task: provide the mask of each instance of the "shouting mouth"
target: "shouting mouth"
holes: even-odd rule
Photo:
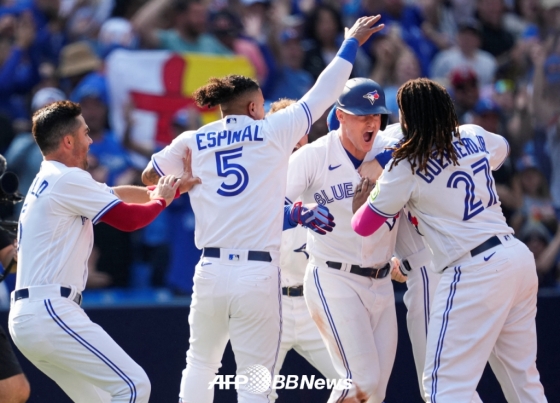
[[[373,135],[374,135],[373,131],[368,131],[363,134],[363,138],[366,143],[369,143],[373,141]]]

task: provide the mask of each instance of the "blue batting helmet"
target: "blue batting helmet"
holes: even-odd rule
[[[392,113],[387,109],[385,101],[385,93],[381,86],[376,82],[370,79],[364,78],[355,78],[348,80],[342,93],[335,104],[336,108],[353,115],[370,115],[381,114],[381,131],[386,128],[388,121],[388,115]]]

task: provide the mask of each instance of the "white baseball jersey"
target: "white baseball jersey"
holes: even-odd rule
[[[110,209],[120,202],[107,185],[95,182],[89,173],[79,168],[69,167],[55,161],[43,161],[40,170],[26,196],[20,217],[18,232],[18,273],[16,283],[16,289],[39,285],[58,284],[75,287],[80,293],[85,287],[87,276],[87,262],[93,246],[93,225]]]
[[[195,186],[189,193],[196,221],[195,232],[195,242],[198,248],[209,247],[261,250],[272,252],[273,261],[277,264],[281,241],[283,210],[288,159],[295,145],[310,129],[312,124],[334,101],[343,88],[352,68],[352,64],[337,56],[320,76],[315,85],[300,101],[261,120],[256,120],[244,115],[229,116],[204,126],[198,130],[183,133],[168,146],[152,157],[152,164],[160,175],[181,175],[183,170],[183,159],[187,146],[193,151],[192,164],[193,175],[200,177],[203,184]]]
[[[434,267],[440,271],[493,235],[514,233],[512,229],[508,227],[503,216],[491,171],[500,168],[509,153],[509,146],[504,137],[488,132],[476,125],[462,125],[460,128],[461,140],[454,140],[453,145],[457,152],[460,165],[456,166],[447,158],[442,161],[429,159],[427,172],[421,172],[417,169],[412,176],[410,163],[404,160],[390,170],[392,160],[387,166],[368,199],[369,206],[380,215],[389,218],[398,213],[406,203],[410,213],[410,220],[425,237],[434,255]],[[391,191],[384,191],[389,185]],[[434,194],[441,196],[435,200]]]
[[[297,227],[283,231],[282,238],[280,258],[281,278],[281,283],[282,287],[289,287],[303,285],[303,280],[305,273],[305,269],[308,262],[309,254],[306,249],[307,235],[307,229],[298,225]]]
[[[327,261],[355,264],[364,267],[378,267],[388,262],[393,255],[397,232],[396,225],[399,217],[391,216],[381,229],[370,237],[362,237],[355,233],[351,227],[352,209],[352,202],[355,186],[360,182],[360,176],[342,145],[338,129],[302,148],[291,156],[288,172],[287,198],[292,200],[299,196],[304,203],[315,203],[326,205],[334,217],[336,225],[332,232],[326,235],[315,235],[312,231],[308,231],[307,246],[312,264],[317,259]]]

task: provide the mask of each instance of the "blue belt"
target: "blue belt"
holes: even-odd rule
[[[272,259],[270,253],[265,251],[248,251],[248,255],[247,260],[253,261],[257,261],[272,262]],[[220,248],[209,247],[203,249],[203,256],[206,257],[216,258],[220,258]]]
[[[25,288],[24,289],[20,289],[15,291],[14,294],[14,301],[17,301],[23,299],[29,298],[29,289]],[[68,298],[71,294],[72,291],[71,288],[65,287],[60,287],[60,295],[63,297]],[[79,305],[81,305],[82,299],[82,295],[79,293],[77,293],[73,300],[73,301]]]

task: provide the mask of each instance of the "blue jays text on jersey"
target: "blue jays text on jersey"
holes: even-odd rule
[[[224,130],[216,132],[200,133],[195,134],[198,150],[203,150],[207,148],[219,147],[241,142],[250,141],[263,141],[264,137],[259,137],[259,126],[255,124],[253,129],[250,124],[243,129],[236,131],[228,130]]]
[[[330,189],[324,190],[323,189],[319,191],[314,193],[314,198],[317,204],[325,205],[331,203],[335,200],[342,200],[346,198],[352,198],[354,195],[353,185],[351,181],[342,183],[330,186]]]
[[[489,154],[486,148],[485,139],[481,136],[476,136],[478,140],[478,146],[471,138],[465,138],[453,142],[453,146],[457,152],[458,159],[461,159],[469,155],[477,153],[482,153]],[[452,164],[452,162],[444,151],[445,162],[436,158],[430,158],[427,162],[427,172],[422,172],[419,168],[414,172],[427,183],[431,183],[445,168]]]

